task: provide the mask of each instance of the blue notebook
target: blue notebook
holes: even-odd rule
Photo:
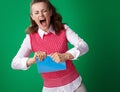
[[[40,62],[38,58],[36,58],[36,62],[39,74],[40,73],[53,72],[57,71],[66,70],[66,63],[64,62],[57,63],[54,61],[53,60],[50,56],[47,56],[46,58],[41,61]]]

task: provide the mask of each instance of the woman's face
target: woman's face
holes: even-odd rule
[[[36,3],[31,6],[31,17],[42,30],[47,31],[48,31],[50,24],[50,20],[52,15],[52,11],[49,9],[48,8],[47,4],[44,2],[38,2],[40,3]]]

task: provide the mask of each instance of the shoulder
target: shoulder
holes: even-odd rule
[[[26,34],[25,39],[24,37],[24,41],[29,41],[30,39],[30,34]]]
[[[65,24],[64,25],[64,29],[67,31],[65,32],[69,31],[73,31],[69,25]]]
[[[70,33],[74,32],[70,27],[69,25],[65,24],[64,25],[64,29],[65,29],[67,34],[71,34]]]
[[[67,30],[69,27],[67,24],[63,24],[65,30]]]

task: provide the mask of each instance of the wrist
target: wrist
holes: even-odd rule
[[[31,64],[30,63],[30,59],[29,57],[26,63],[26,64],[28,68]]]
[[[28,67],[34,63],[34,62],[33,58],[28,58],[27,62],[26,63],[27,67]]]
[[[75,57],[71,54],[67,52],[67,54],[66,52],[64,56],[66,60],[70,60],[74,58]]]

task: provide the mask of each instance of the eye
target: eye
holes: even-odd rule
[[[43,13],[49,12],[48,11],[46,8],[44,11],[43,9]]]
[[[33,13],[36,14],[38,14],[38,12]]]
[[[40,13],[38,11],[34,11],[34,12],[32,13],[36,15]]]

